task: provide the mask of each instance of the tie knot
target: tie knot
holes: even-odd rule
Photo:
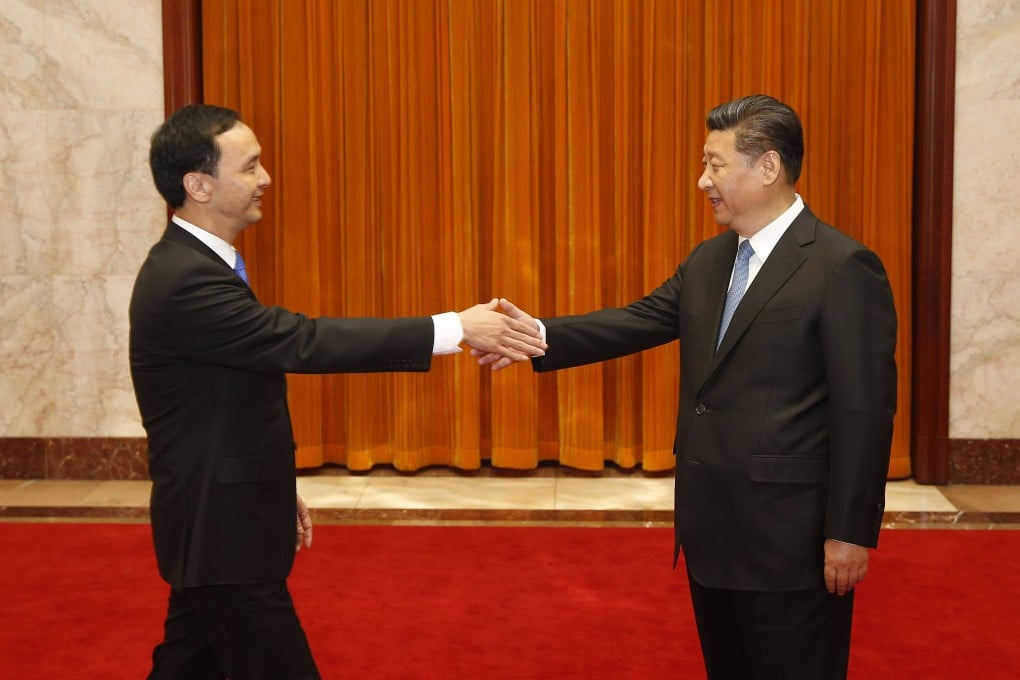
[[[240,253],[240,252],[235,251],[235,257],[234,270],[238,277],[242,279],[247,284],[249,284],[249,280],[246,269],[245,263]]]
[[[754,252],[749,240],[745,239],[739,245],[731,279],[731,283],[726,295],[717,342],[717,349],[721,344],[733,316],[743,296],[749,280],[749,261]]]
[[[750,243],[749,239],[745,239],[738,247],[737,256],[737,260],[749,261],[750,257],[755,253]]]

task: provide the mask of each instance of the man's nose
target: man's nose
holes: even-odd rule
[[[708,176],[708,170],[709,169],[705,168],[699,178],[697,184],[698,188],[703,191],[707,191],[711,187],[711,182]]]

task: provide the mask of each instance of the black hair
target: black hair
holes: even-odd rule
[[[193,104],[184,107],[175,112],[156,130],[151,139],[149,162],[156,188],[170,206],[175,209],[183,206],[186,196],[182,179],[188,173],[197,171],[215,176],[221,152],[215,138],[231,129],[241,121],[238,112],[227,108],[203,104]]]
[[[803,134],[800,119],[791,107],[770,96],[760,94],[739,98],[716,106],[708,113],[706,124],[710,131],[734,130],[736,150],[755,160],[767,151],[774,150],[778,153],[791,185],[797,181],[801,173],[804,150]]]

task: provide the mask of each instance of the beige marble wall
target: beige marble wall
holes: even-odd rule
[[[127,329],[126,310],[133,278],[145,252],[165,224],[164,206],[152,188],[147,166],[148,137],[163,118],[161,0],[0,0],[0,331],[0,437],[142,436],[128,371],[126,352]]]
[[[134,274],[147,248],[164,227],[163,206],[151,186],[145,158],[149,135],[163,118],[160,0],[0,0],[0,406],[0,437],[141,437],[126,359],[126,309]],[[1020,217],[1020,38],[1020,0],[959,0],[958,18],[956,163],[952,321],[951,438],[1020,438],[1020,414],[1015,397],[1020,391],[1020,242],[1012,238]]]
[[[1020,0],[959,0],[957,22],[956,118],[955,133],[950,411],[950,438],[1020,438],[1020,313],[1020,188]]]

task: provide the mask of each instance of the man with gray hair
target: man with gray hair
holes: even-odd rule
[[[896,398],[896,317],[891,290],[882,264],[874,252],[816,218],[795,191],[803,156],[802,124],[793,109],[772,97],[757,95],[729,101],[709,111],[700,186],[717,220],[727,231],[698,245],[669,279],[645,297],[625,307],[539,321],[504,300],[501,304],[510,316],[541,328],[550,350],[532,361],[535,371],[557,370],[610,359],[678,340],[681,352],[680,400],[676,430],[675,564],[683,551],[705,665],[710,680],[824,680],[847,677],[854,588],[864,578],[881,526]],[[504,368],[511,360],[478,352],[481,363]]]

